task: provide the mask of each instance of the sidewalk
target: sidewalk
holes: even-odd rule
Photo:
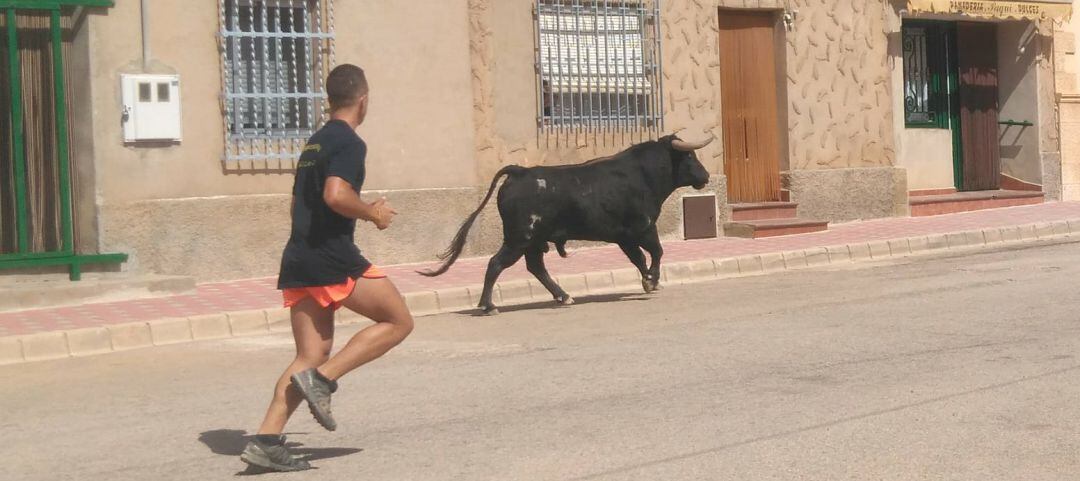
[[[886,219],[835,225],[825,232],[754,240],[723,237],[709,240],[665,242],[664,266],[678,267],[680,263],[789,252],[828,247],[872,244],[879,241],[903,240],[904,250],[890,255],[906,255],[913,252],[958,246],[936,245],[932,239],[918,242],[906,240],[970,231],[995,230],[994,234],[978,235],[982,241],[964,244],[984,244],[1069,234],[1068,221],[1074,221],[1071,231],[1080,233],[1080,203],[1069,202],[971,212],[931,217]],[[15,343],[16,337],[81,329],[79,336],[97,340],[112,337],[107,350],[118,350],[117,335],[110,326],[135,325],[140,331],[125,336],[144,337],[154,344],[150,327],[158,320],[196,318],[184,323],[198,340],[196,319],[215,316],[226,321],[225,331],[216,337],[236,336],[244,329],[235,324],[251,324],[256,331],[272,330],[275,322],[281,323],[280,293],[274,289],[276,280],[270,277],[199,285],[196,294],[191,295],[0,313],[0,364],[5,362],[3,350],[19,350],[18,357],[30,358],[29,341]],[[463,288],[481,284],[488,258],[460,259],[448,273],[434,279],[416,275],[415,270],[430,267],[435,263],[389,266],[384,268],[410,302],[410,306],[420,314],[465,308],[475,301],[475,294]],[[563,278],[564,287],[572,294],[580,295],[586,278],[578,275],[580,282],[571,281],[575,274],[611,273],[633,267],[616,246],[571,251],[569,258],[563,259],[552,253],[545,258],[553,276]],[[500,276],[503,304],[511,300],[509,285],[528,291],[524,280],[532,278],[520,262]],[[1014,239],[1005,232],[997,236],[996,229],[1020,227],[1028,226],[1026,237],[1018,228]],[[223,314],[241,312],[263,320],[233,320]],[[617,272],[603,279],[608,288],[619,287]],[[756,261],[764,271],[771,270],[763,256]],[[1041,236],[1034,225],[1054,223],[1058,226],[1045,225]],[[858,253],[846,248],[851,259],[857,260]],[[454,307],[445,302],[452,296],[457,297]],[[57,336],[67,343],[75,342],[65,336]],[[872,245],[866,249],[868,259],[872,250]],[[68,346],[69,355],[75,347]]]

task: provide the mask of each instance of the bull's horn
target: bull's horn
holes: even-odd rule
[[[697,150],[703,148],[712,142],[716,138],[712,136],[710,138],[702,142],[698,143],[691,143],[678,139],[674,139],[672,142],[672,147],[677,150],[682,151],[688,152]]]

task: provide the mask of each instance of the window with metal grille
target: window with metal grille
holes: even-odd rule
[[[903,26],[903,60],[905,123],[909,127],[949,128],[948,111],[949,86],[947,70],[949,51],[947,25],[937,22],[924,22],[906,21]]]
[[[601,130],[647,130],[658,132],[662,129],[663,110],[659,24],[659,0],[537,0],[535,11],[537,43],[538,124],[541,129],[550,132],[565,128],[583,128]]]
[[[326,119],[326,99],[323,82],[334,62],[333,27],[333,0],[219,0],[221,50],[226,161],[255,160],[295,160],[303,144]]]

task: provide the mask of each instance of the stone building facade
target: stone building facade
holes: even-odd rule
[[[799,215],[833,222],[908,215],[908,191],[952,187],[948,134],[905,127],[904,20],[984,21],[988,18],[933,11],[892,0],[646,0],[640,21],[656,26],[663,128],[544,128],[536,7],[556,3],[568,8],[634,8],[642,0],[442,0],[438,2],[380,0],[154,0],[144,12],[137,1],[71,11],[69,70],[73,70],[72,151],[77,153],[75,215],[80,252],[121,252],[130,255],[123,268],[135,272],[196,276],[201,281],[274,274],[287,231],[292,162],[286,158],[228,160],[231,115],[224,95],[230,58],[220,32],[250,15],[249,29],[264,12],[249,7],[292,8],[301,1],[333,39],[320,39],[311,54],[327,64],[349,62],[366,68],[371,86],[371,112],[359,132],[370,145],[365,197],[385,196],[402,212],[390,231],[361,228],[357,239],[367,255],[382,264],[432,261],[483,196],[493,174],[504,165],[564,165],[618,152],[632,144],[671,132],[689,140],[719,138],[698,154],[714,178],[704,192],[676,192],[659,223],[665,239],[684,237],[683,195],[714,195],[718,233],[731,214],[727,160],[739,158],[733,127],[725,129],[724,89],[724,61],[732,51],[730,19],[746,17],[769,31],[771,50],[755,59],[774,68],[776,111],[767,113],[775,124],[746,128],[744,140],[770,129],[779,196],[799,204]],[[1062,196],[1061,174],[1075,178],[1070,155],[1063,161],[1058,144],[1056,93],[1070,81],[1053,70],[1075,48],[1049,20],[993,19],[1002,46],[1002,65],[1015,66],[1023,93],[1002,103],[1035,124],[1003,163],[1003,172],[1044,188],[1050,198]],[[124,142],[121,75],[142,73],[178,75],[182,100],[182,140],[166,142]],[[490,254],[500,242],[499,219],[489,206],[467,248],[466,255]],[[1076,182],[1064,181],[1064,196],[1075,195]],[[1074,92],[1061,99],[1064,113]]]
[[[1077,56],[1077,37],[1080,32],[1080,18],[1074,17],[1056,25],[1054,32],[1054,64],[1061,137],[1061,151],[1062,199],[1072,201],[1080,200],[1080,61]],[[1077,6],[1075,1],[1072,6]]]

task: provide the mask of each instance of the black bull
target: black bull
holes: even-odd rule
[[[573,300],[549,275],[543,261],[549,243],[554,243],[560,255],[566,257],[564,246],[568,240],[600,241],[618,244],[642,275],[642,285],[647,293],[658,288],[662,250],[656,225],[663,203],[678,187],[704,188],[710,176],[694,153],[712,140],[696,144],[685,142],[672,135],[635,145],[616,155],[575,165],[527,168],[515,165],[506,166],[496,174],[481,205],[464,222],[447,250],[439,257],[445,262],[437,269],[420,273],[429,276],[437,276],[447,271],[463,250],[470,228],[489,200],[501,177],[507,176],[498,194],[497,203],[503,226],[503,244],[489,262],[479,306],[486,313],[498,312],[491,299],[494,285],[500,273],[524,256],[529,270],[561,304],[572,304]],[[651,263],[647,268],[642,248],[650,254]]]

